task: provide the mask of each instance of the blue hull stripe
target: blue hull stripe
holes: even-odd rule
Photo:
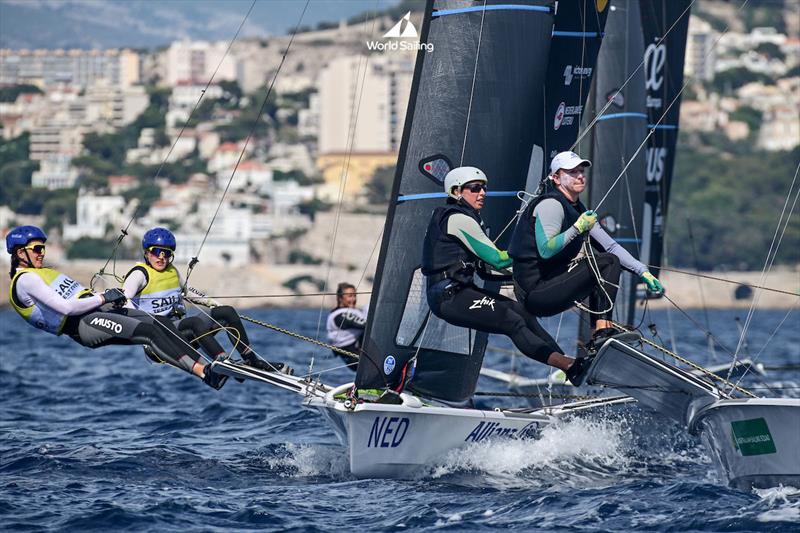
[[[649,124],[646,126],[650,129],[660,129],[671,130],[675,130],[679,129],[677,125],[667,124],[658,124],[660,125],[653,124]]]
[[[563,31],[555,30],[551,33],[553,37],[559,37],[582,38],[596,38],[600,35],[596,32],[589,32],[567,31]]]
[[[424,193],[405,195],[401,195],[397,198],[398,203],[408,201],[430,199],[445,198],[448,196],[443,192],[432,192],[430,193]],[[487,197],[515,197],[518,193],[518,191],[487,191]]]
[[[607,114],[602,116],[597,119],[597,121],[601,121],[614,119],[627,118],[639,118],[648,119],[647,115],[643,113],[629,112],[619,113]]]
[[[641,243],[643,239],[629,238],[615,238],[614,240],[619,243]]]
[[[550,13],[550,8],[543,6],[533,6],[506,4],[499,4],[497,5],[478,6],[454,9],[433,11],[432,17],[436,17],[473,12],[503,10],[532,11]]]

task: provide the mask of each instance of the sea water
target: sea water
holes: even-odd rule
[[[320,415],[300,408],[297,395],[259,384],[230,382],[218,393],[180,371],[147,362],[140,348],[119,346],[94,350],[33,330],[12,312],[0,312],[0,530],[130,531],[341,530],[354,528],[385,531],[514,529],[528,531],[787,531],[800,529],[800,489],[783,487],[745,492],[725,486],[701,444],[672,423],[634,407],[612,415],[568,420],[544,429],[538,440],[479,442],[447,454],[414,480],[355,480],[349,473],[346,453]],[[770,340],[774,328],[786,315],[785,311],[757,311],[749,328],[748,343],[740,351],[771,367],[800,364],[800,324],[795,313]],[[303,374],[312,360],[325,383],[338,384],[353,377],[325,350],[255,326],[248,326],[253,346],[264,358],[288,362]],[[729,361],[723,349],[709,350],[706,335],[675,312],[650,314],[644,324],[659,323],[658,335],[667,345],[674,336],[679,353],[701,363]],[[264,310],[248,313],[260,319],[312,337],[319,335],[320,312],[306,310]],[[494,336],[485,366],[541,377],[544,369],[533,361],[509,359],[510,342]],[[749,383],[755,388],[771,386],[785,396],[800,396],[800,371],[768,370],[766,379]],[[710,328],[723,344],[734,349],[739,336],[735,318],[746,312],[710,311]],[[560,325],[557,317],[543,322],[569,352],[575,319],[569,315]],[[524,405],[524,398],[480,397],[483,405]],[[478,390],[508,392],[502,384],[481,377]],[[692,312],[693,319],[704,324],[703,313]]]

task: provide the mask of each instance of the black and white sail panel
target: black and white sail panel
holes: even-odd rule
[[[544,93],[544,121],[542,127],[536,131],[536,144],[544,148],[544,160],[543,171],[545,175],[549,170],[549,163],[556,154],[562,151],[571,150],[577,138],[593,77],[596,70],[598,53],[601,45],[608,12],[608,2],[592,0],[559,1],[555,19]]]
[[[448,168],[463,165],[480,167],[489,177],[489,197],[481,215],[496,233],[510,221],[519,205],[516,194],[525,187],[533,141],[533,124],[541,124],[542,90],[553,24],[553,1],[493,1],[442,0],[428,3],[421,31],[421,41],[432,45],[433,51],[419,51],[407,117],[372,296],[364,348],[356,379],[358,388],[396,387],[410,370],[405,364],[417,353],[416,371],[410,386],[419,393],[451,401],[465,401],[474,392],[486,344],[486,334],[450,326],[430,315],[426,304],[424,280],[419,271],[423,239],[432,210],[445,202],[442,179]],[[497,245],[505,247],[509,233]]]
[[[647,101],[648,127],[656,129],[648,140],[646,152],[647,160],[647,179],[645,191],[644,225],[642,251],[642,261],[655,266],[651,271],[657,276],[661,261],[664,243],[664,234],[678,132],[680,100],[683,81],[683,70],[691,2],[690,0],[641,0],[641,13],[644,36],[644,66]]]
[[[599,221],[607,233],[635,257],[640,256],[645,176],[645,153],[643,148],[637,153],[646,136],[647,117],[644,88],[645,78],[640,64],[643,53],[643,41],[638,0],[611,0],[605,36],[600,50],[595,80],[593,109],[598,116],[592,131],[592,166],[590,170],[588,208],[597,209]],[[637,279],[626,273],[622,276],[615,309],[615,318],[623,323],[631,323]],[[598,203],[607,195],[602,205]]]

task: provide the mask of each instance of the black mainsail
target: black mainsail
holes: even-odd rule
[[[474,393],[488,335],[447,324],[430,314],[425,299],[425,281],[419,270],[422,242],[432,209],[444,201],[442,180],[449,166],[471,165],[481,168],[490,179],[490,198],[481,214],[488,225],[498,231],[510,221],[519,204],[515,194],[525,187],[531,162],[534,126],[542,123],[542,88],[549,54],[555,1],[511,0],[476,2],[464,0],[428,1],[419,39],[433,47],[431,52],[421,49],[417,58],[408,111],[376,275],[365,336],[364,348],[356,378],[357,388],[397,387],[410,373],[408,362],[416,355],[416,370],[409,387],[420,394],[455,402],[466,401]],[[507,233],[497,245],[504,248],[511,233]]]
[[[591,132],[591,158],[593,165],[590,170],[588,208],[597,208],[599,221],[607,233],[635,257],[640,257],[642,215],[643,211],[645,175],[645,152],[639,149],[647,134],[646,98],[644,93],[645,77],[640,65],[644,48],[638,0],[612,0],[606,26],[606,33],[598,59],[598,71],[594,81],[592,105],[596,121]],[[637,281],[630,273],[623,273],[615,305],[615,318],[622,323],[630,323],[633,317]]]
[[[655,130],[648,140],[646,152],[647,168],[643,222],[643,238],[641,260],[651,266],[651,272],[657,276],[662,262],[664,235],[678,132],[680,102],[683,80],[683,72],[690,8],[693,2],[689,0],[641,0],[641,14],[645,48],[644,63],[648,127]]]
[[[573,0],[559,2],[555,19],[544,93],[544,123],[541,132],[537,132],[537,139],[544,137],[543,146],[545,164],[542,173],[548,173],[550,160],[559,152],[572,149],[582,123],[585,105],[588,99],[608,13],[607,3],[593,0]]]

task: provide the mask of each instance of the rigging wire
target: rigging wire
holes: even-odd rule
[[[800,171],[800,165],[798,165],[791,183],[789,189],[785,203],[779,217],[775,232],[766,257],[759,284],[763,284],[768,273],[771,269],[778,252],[779,248],[800,195],[800,186],[797,190],[791,207],[787,214],[786,208],[791,197],[791,192],[797,180],[798,174]],[[755,311],[755,307],[761,294],[758,290],[756,290],[737,344],[736,350],[733,355],[733,360],[728,373],[730,377],[737,360],[739,352],[743,344],[749,326]],[[783,223],[784,214],[786,214],[785,224]],[[782,222],[784,228],[781,230]]]
[[[597,122],[609,108],[622,91],[631,81],[645,63],[644,57],[639,64],[619,88],[615,94],[610,97],[604,107],[599,111],[572,145],[570,150],[573,150],[593,128]],[[656,43],[658,47],[664,42],[669,34],[682,19],[690,13],[691,8],[697,0],[693,0],[682,13],[678,16],[670,27]],[[727,26],[724,33],[728,31]],[[745,4],[750,0],[745,0]]]
[[[779,294],[783,294],[791,296],[800,296],[798,293],[780,289],[746,283],[742,281],[733,280],[692,272],[662,266],[652,265],[645,265],[651,268],[659,268],[663,271],[672,272],[689,276],[702,278],[743,286],[768,292],[773,292]]]
[[[327,290],[330,284],[330,277],[333,265],[333,259],[346,188],[347,181],[349,176],[349,167],[355,143],[355,138],[362,99],[365,86],[366,76],[369,65],[369,55],[365,55],[363,65],[363,73],[361,69],[361,59],[359,59],[359,66],[356,73],[356,78],[361,72],[361,82],[354,87],[351,104],[351,113],[348,128],[348,146],[347,151],[340,175],[336,214],[334,224],[328,257],[328,262],[323,290]],[[316,337],[319,340],[325,303],[324,297],[320,304],[317,326]],[[369,34],[374,35],[378,17],[374,16],[372,20],[372,27]],[[377,0],[374,9],[377,13]]]
[[[478,39],[475,60],[474,68],[467,111],[464,136],[459,166],[463,166],[470,121],[475,87],[482,40],[482,36],[486,12],[486,0],[483,0],[483,8],[481,11],[481,21],[479,29]]]
[[[281,60],[262,101],[261,105],[234,166],[227,182],[225,188],[207,228],[202,240],[195,255],[191,260],[188,268],[186,278],[184,282],[184,287],[188,286],[189,279],[195,267],[199,260],[198,258],[204,246],[232,183],[236,173],[248,147],[250,141],[254,134],[273,89],[276,81],[284,64],[309,4],[310,0],[306,0],[303,9],[285,50],[284,51]]]
[[[182,137],[194,114],[221,67],[243,27],[250,15],[255,5],[257,0],[253,0],[250,6],[229,43],[212,74],[194,105],[188,117],[182,126],[175,140],[170,147],[169,151],[161,162],[153,178],[154,181],[159,177],[162,170],[176,146]],[[106,261],[99,271],[93,275],[90,281],[90,288],[94,291],[94,285],[96,280],[106,275],[105,269],[112,260],[114,263],[112,267],[112,277],[119,282],[123,281],[116,274],[116,256],[118,249],[135,219],[142,204],[140,202],[135,208],[132,216],[117,238],[110,254]]]
[[[691,218],[687,215],[687,226],[690,245],[695,266],[695,269],[699,271],[699,260],[698,258],[691,220]],[[707,306],[701,278],[697,277],[698,288],[707,332],[711,330]],[[717,356],[713,341],[708,336],[707,338],[708,348],[713,361],[717,362]]]
[[[627,164],[602,198],[595,207],[596,210],[602,205],[610,193],[620,180],[627,170],[628,166],[635,160],[641,150],[647,143],[651,136],[655,133],[657,128],[665,118],[667,114],[683,93],[691,80],[686,79],[680,89],[659,118],[652,126],[650,130]],[[722,37],[728,33],[729,25],[723,30],[703,57],[706,58],[715,50]],[[580,137],[581,139],[586,133],[592,127],[613,101],[611,97],[608,102]],[[691,4],[687,8],[670,28],[670,31],[687,12],[691,8]],[[747,4],[750,0],[745,0],[737,11],[741,11]],[[643,59],[634,73],[645,63]],[[662,43],[669,29],[658,43]],[[628,78],[623,86],[629,82],[631,78]],[[697,1],[693,0],[692,4]]]

